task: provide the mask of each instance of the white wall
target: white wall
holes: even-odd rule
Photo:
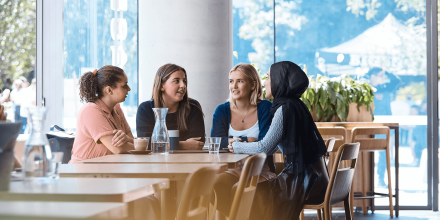
[[[141,0],[139,6],[139,103],[150,100],[155,73],[160,66],[167,63],[174,63],[186,69],[188,76],[188,93],[190,97],[200,102],[205,115],[205,123],[206,135],[209,136],[212,122],[212,115],[217,105],[225,102],[228,96],[228,74],[233,65],[232,52],[232,0],[187,0],[183,1],[169,0]]]

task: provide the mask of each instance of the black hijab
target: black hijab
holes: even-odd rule
[[[277,109],[282,105],[283,121],[283,134],[281,144],[283,148],[283,153],[286,157],[288,162],[297,162],[300,169],[305,165],[314,162],[326,153],[326,149],[325,144],[317,128],[307,107],[300,99],[301,95],[305,92],[308,87],[309,83],[308,77],[298,65],[289,61],[283,61],[271,65],[270,70],[271,91],[274,98],[270,113],[274,115]]]

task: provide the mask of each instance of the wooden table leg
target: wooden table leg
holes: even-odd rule
[[[169,189],[163,190],[162,189],[161,196],[161,219],[164,220],[171,220],[175,219],[177,214],[176,201],[176,182],[174,181],[170,181],[170,185]]]
[[[135,219],[135,214],[134,201],[130,201],[132,202],[128,202],[127,205],[127,211],[128,211],[127,215],[127,219]]]

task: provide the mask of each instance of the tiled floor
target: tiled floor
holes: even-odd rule
[[[388,211],[377,211],[373,214],[369,213],[368,215],[364,215],[360,212],[355,212],[353,220],[387,220],[391,219],[396,220],[440,220],[440,212],[426,211],[413,211],[401,210],[398,218],[394,217],[395,218],[390,218]],[[345,213],[342,211],[334,211],[332,216],[332,220],[345,220]],[[317,215],[312,212],[305,212],[305,220],[313,220],[317,219]]]

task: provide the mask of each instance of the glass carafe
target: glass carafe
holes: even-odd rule
[[[28,139],[25,143],[25,147],[23,157],[23,174],[26,181],[30,181],[46,177],[51,177],[53,173],[53,169],[50,164],[52,158],[52,154],[50,146],[47,138],[45,134],[42,130],[43,123],[45,119],[46,111],[45,107],[31,107],[28,108],[31,127],[31,132]]]
[[[167,128],[166,123],[166,117],[168,110],[168,108],[153,108],[153,111],[155,115],[155,125],[152,133],[151,140],[151,150],[155,153],[165,154],[169,153],[170,149],[170,142]]]

